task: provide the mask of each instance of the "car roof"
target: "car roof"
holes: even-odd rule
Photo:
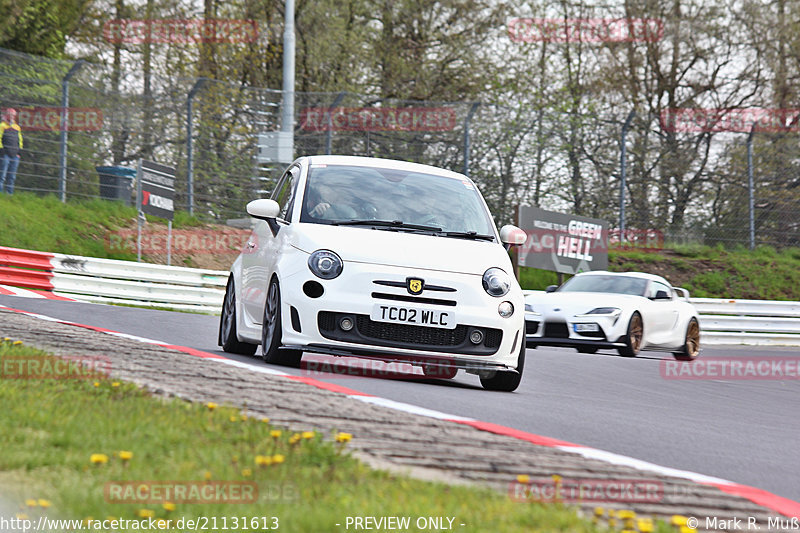
[[[388,168],[420,173],[433,174],[463,180],[470,179],[459,173],[433,166],[404,161],[380,158],[356,156],[328,155],[315,155],[303,157],[299,159],[306,159],[309,164],[320,164],[343,165]]]
[[[664,278],[654,274],[639,272],[621,272],[599,271],[589,271],[577,274],[577,276],[606,275],[626,277],[632,277],[646,279],[652,281],[657,281],[670,286],[672,285]]]

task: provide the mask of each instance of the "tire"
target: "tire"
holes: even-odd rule
[[[598,351],[598,347],[592,346],[580,346],[576,348],[579,353],[586,354],[593,354],[597,352]]]
[[[673,352],[673,356],[676,360],[683,361],[692,361],[697,358],[700,352],[700,329],[698,321],[694,317],[688,322],[684,343],[680,351],[676,352]]]
[[[233,276],[231,276],[227,285],[220,320],[218,336],[218,343],[225,352],[253,356],[259,345],[240,341],[238,339],[236,321],[237,323],[235,292],[234,287]]]
[[[524,367],[526,349],[524,341],[523,343],[518,358],[517,372],[503,371],[498,371],[491,377],[487,378],[481,377],[480,380],[481,384],[486,390],[506,392],[512,392],[517,389],[521,381]]]
[[[620,355],[628,357],[635,357],[639,352],[641,348],[643,336],[643,328],[642,317],[638,312],[634,312],[630,320],[624,340],[625,346],[617,349]]]
[[[264,309],[264,318],[262,322],[262,357],[265,363],[294,367],[300,367],[302,351],[298,350],[281,348],[282,329],[280,288],[277,279],[272,279],[268,291]]]
[[[457,374],[459,368],[452,366],[433,366],[423,365],[422,368],[424,376],[434,379],[453,379]]]

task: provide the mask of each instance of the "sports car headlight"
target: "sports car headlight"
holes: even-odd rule
[[[618,315],[621,309],[613,307],[600,307],[592,310],[585,314],[590,315]]]
[[[492,267],[488,269],[484,274],[482,280],[483,286],[487,293],[492,296],[497,297],[503,296],[509,292],[511,284],[511,281],[507,273],[501,269]]]
[[[308,265],[311,271],[319,278],[329,280],[337,277],[342,273],[343,265],[341,258],[334,252],[327,250],[317,250],[311,254],[308,260]]]

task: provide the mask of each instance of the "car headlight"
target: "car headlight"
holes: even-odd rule
[[[620,309],[615,307],[600,307],[592,310],[586,313],[586,315],[617,315],[620,313]]]
[[[507,273],[501,269],[493,267],[488,269],[483,275],[482,283],[485,290],[488,294],[495,297],[499,297],[503,296],[509,292],[511,285],[511,280]]]
[[[319,278],[328,280],[336,278],[341,274],[343,267],[343,263],[340,257],[334,252],[327,250],[317,250],[311,254],[308,260],[309,269]]]

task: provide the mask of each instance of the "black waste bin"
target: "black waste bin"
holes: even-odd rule
[[[132,205],[132,190],[137,171],[136,170],[118,166],[98,166],[96,169],[99,175],[99,189],[101,198],[108,200],[124,201],[126,205]]]

